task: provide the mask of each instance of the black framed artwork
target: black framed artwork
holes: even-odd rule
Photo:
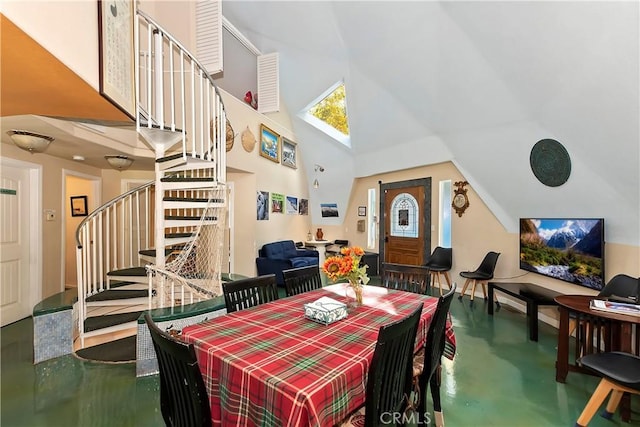
[[[87,196],[73,196],[70,198],[71,206],[71,214],[73,217],[84,216],[88,216],[87,201]]]

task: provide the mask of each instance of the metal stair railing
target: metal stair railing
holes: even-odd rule
[[[154,223],[152,202],[153,204],[154,180],[127,192],[111,200],[89,214],[79,225],[76,232],[76,259],[78,298],[78,325],[80,337],[84,338],[84,321],[87,315],[86,298],[108,289],[106,277],[108,272],[125,268],[141,266],[139,251],[153,246],[153,237]]]
[[[136,130],[154,148],[156,160],[168,154],[180,154],[185,163],[202,162],[201,169],[206,170],[205,175],[214,178],[211,187],[225,188],[226,176],[226,114],[220,93],[207,71],[186,48],[143,11],[138,10],[134,27],[135,61],[135,90],[137,107]],[[164,218],[166,213],[163,201],[165,186],[161,179],[167,174],[176,174],[156,164],[156,180],[132,190],[110,201],[90,214],[79,226],[76,235],[77,244],[78,312],[78,333],[84,346],[84,321],[87,316],[86,298],[108,288],[107,272],[141,265],[139,250],[156,247],[156,265],[153,269],[155,275],[163,275],[174,283],[172,295],[176,293],[175,284],[182,281],[171,272],[164,274],[165,223]],[[178,291],[181,295],[174,304],[193,300],[192,290]],[[149,308],[156,304],[152,297],[154,290],[149,282]],[[199,166],[195,166],[193,172],[197,174]],[[182,143],[177,149],[172,146]],[[155,198],[151,194],[155,187]],[[204,298],[200,294],[196,299]]]

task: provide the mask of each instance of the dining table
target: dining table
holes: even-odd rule
[[[439,298],[374,286],[364,286],[363,305],[348,310],[347,318],[328,324],[323,324],[305,317],[304,305],[327,297],[339,302],[346,301],[347,284],[335,284],[294,296],[283,298],[185,327],[182,332],[182,339],[193,344],[209,398],[213,425],[234,426],[334,426],[364,404],[368,371],[374,352],[380,327],[406,317],[422,302],[423,306],[416,342],[416,352],[423,345]],[[455,334],[449,317],[447,323],[444,355],[452,360],[455,353]]]

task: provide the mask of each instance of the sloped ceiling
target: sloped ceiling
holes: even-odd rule
[[[607,240],[635,245],[640,241],[639,2],[272,2],[224,1],[222,13],[264,53],[280,52],[281,101],[292,117],[333,83],[343,79],[346,83],[352,150],[341,148],[299,119],[293,121],[305,165],[318,163],[340,172],[333,179],[338,183],[351,178],[452,160],[506,228],[514,233],[519,216],[567,216],[604,217],[609,222]],[[529,167],[529,152],[536,141],[546,138],[558,139],[567,149],[572,159],[572,176],[562,187],[548,188],[536,180]],[[349,188],[338,194],[319,194],[337,200],[346,207]],[[390,144],[397,155],[390,156]]]

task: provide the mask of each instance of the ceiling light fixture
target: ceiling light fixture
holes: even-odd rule
[[[122,155],[109,155],[104,157],[111,167],[120,171],[128,169],[130,167],[134,160],[126,156]]]
[[[49,145],[55,138],[45,135],[38,134],[22,130],[10,130],[6,132],[11,138],[14,144],[20,148],[31,153],[41,153],[45,151]]]
[[[318,171],[319,172],[324,172],[325,168],[320,165],[316,164],[314,166],[314,170],[317,176]],[[313,188],[318,189],[319,187],[319,182],[316,175],[316,177],[313,182]]]

